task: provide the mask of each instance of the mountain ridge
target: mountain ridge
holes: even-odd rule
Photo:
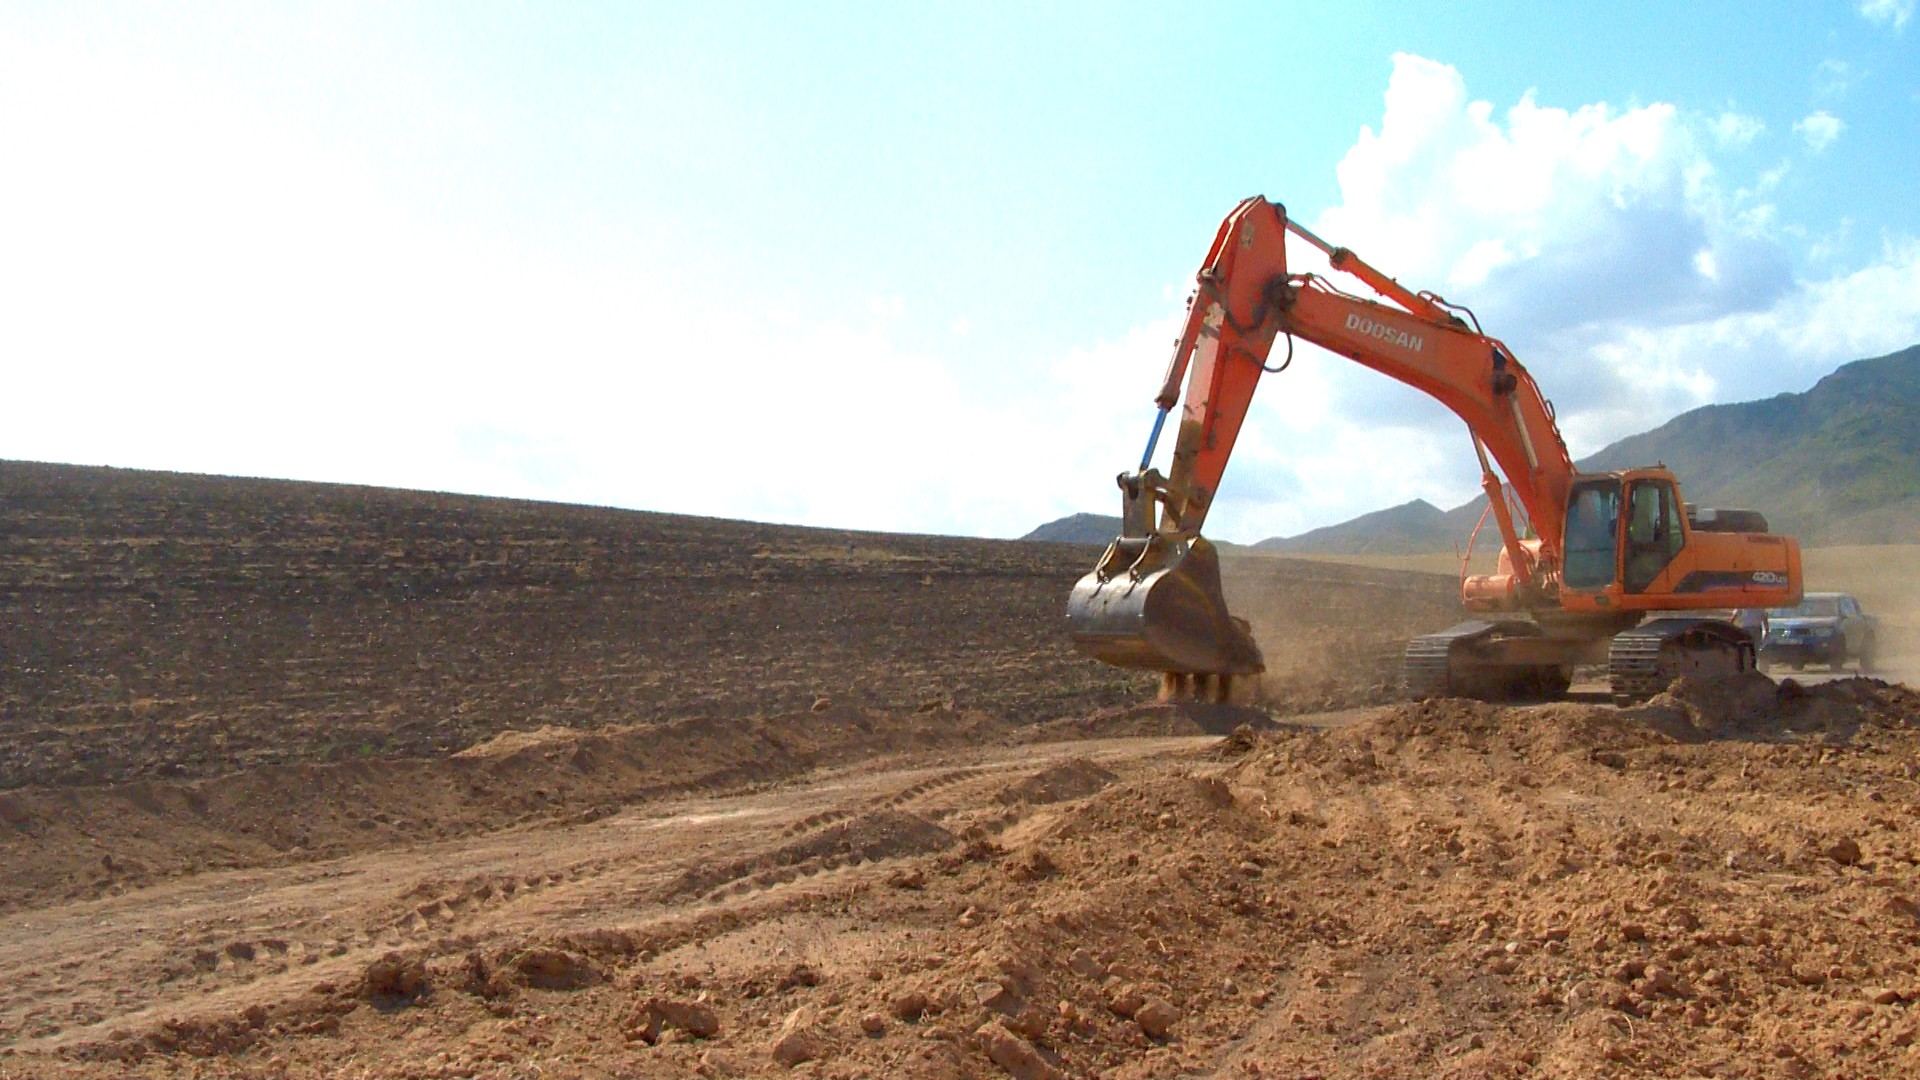
[[[1819,379],[1808,389],[1750,401],[1706,405],[1684,412],[1649,430],[1622,438],[1575,462],[1581,472],[1600,472],[1662,464],[1673,470],[1689,503],[1761,510],[1773,530],[1815,545],[1920,542],[1920,343],[1886,355],[1847,362]],[[1360,555],[1452,553],[1464,544],[1486,503],[1478,497],[1444,512],[1421,498],[1289,537],[1270,537],[1251,544],[1255,549],[1292,554]],[[1119,531],[1118,517],[1079,513],[1045,525],[1022,538],[1104,545]]]
[[[1750,508],[1765,514],[1772,529],[1811,544],[1876,544],[1920,541],[1920,344],[1882,356],[1852,361],[1827,374],[1807,390],[1743,402],[1713,404],[1689,410],[1652,429],[1616,441],[1574,463],[1581,472],[1603,472],[1662,464],[1674,472],[1688,501],[1696,505]],[[1425,534],[1392,536],[1407,555],[1456,551],[1482,513],[1484,496],[1441,513]],[[1291,538],[1275,538],[1295,553],[1360,554],[1384,539],[1359,525],[1385,512],[1377,511]]]

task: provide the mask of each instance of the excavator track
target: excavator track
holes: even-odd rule
[[[1610,690],[1615,704],[1630,704],[1643,701],[1665,690],[1674,679],[1683,675],[1726,677],[1754,669],[1752,646],[1742,631],[1723,620],[1679,617],[1653,619],[1613,636],[1608,655]]]
[[[1501,628],[1501,624],[1480,620],[1468,620],[1442,631],[1420,636],[1409,641],[1403,654],[1402,681],[1407,696],[1414,699],[1451,696],[1464,692],[1465,688],[1456,686],[1453,676],[1453,659],[1455,651],[1471,642],[1489,638]]]
[[[1673,676],[1662,678],[1660,660],[1669,637],[1659,633],[1647,633],[1636,629],[1623,632],[1615,636],[1610,644],[1608,658],[1610,690],[1615,703],[1628,704],[1645,700],[1665,689]]]
[[[1424,634],[1408,642],[1402,663],[1402,685],[1410,698],[1483,698],[1494,702],[1538,695],[1538,686],[1524,670],[1506,666],[1494,657],[1502,638],[1539,638],[1540,630],[1530,623],[1489,623],[1483,619],[1471,619],[1431,634]]]
[[[1530,621],[1467,620],[1445,630],[1410,640],[1403,654],[1402,685],[1408,697],[1415,699],[1452,696],[1494,701],[1534,701],[1563,697],[1571,680],[1572,664],[1562,645],[1543,640],[1541,627]]]

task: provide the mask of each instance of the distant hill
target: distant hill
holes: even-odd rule
[[[1465,537],[1456,537],[1447,529],[1448,515],[1426,501],[1418,499],[1395,507],[1369,513],[1340,524],[1319,528],[1292,538],[1269,538],[1253,545],[1255,549],[1291,553],[1401,555],[1449,549]]]
[[[1889,356],[1846,364],[1802,394],[1782,394],[1766,400],[1693,409],[1655,430],[1619,441],[1579,463],[1582,469],[1608,470],[1661,461],[1676,472],[1689,500],[1700,505],[1744,506],[1763,511],[1775,529],[1817,544],[1920,542],[1920,344]]]
[[[1021,540],[1105,546],[1117,536],[1121,529],[1121,519],[1117,516],[1079,513],[1047,523],[1022,536]]]
[[[1870,544],[1920,541],[1920,344],[1896,353],[1846,364],[1805,392],[1743,403],[1707,406],[1684,413],[1656,429],[1620,440],[1575,463],[1582,471],[1603,471],[1662,463],[1676,472],[1688,500],[1696,505],[1752,508],[1764,512],[1773,528],[1810,544]],[[1451,552],[1464,542],[1485,503],[1480,498],[1442,514],[1418,501],[1296,536],[1260,541],[1255,548],[1325,554]]]
[[[1121,519],[1117,516],[1079,513],[1047,523],[1019,538],[1022,541],[1036,541],[1075,544],[1105,547],[1119,535],[1122,527]],[[1223,551],[1239,550],[1242,546],[1218,539],[1212,541],[1217,548]]]

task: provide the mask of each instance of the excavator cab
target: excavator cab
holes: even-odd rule
[[[1571,487],[1565,522],[1563,584],[1569,589],[1583,591],[1601,590],[1619,584],[1626,593],[1644,593],[1680,553],[1687,541],[1684,508],[1672,479],[1662,476],[1606,476],[1581,477]]]

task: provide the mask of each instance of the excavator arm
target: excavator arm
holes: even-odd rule
[[[1228,676],[1261,670],[1264,664],[1243,623],[1226,615],[1213,548],[1199,536],[1261,376],[1291,363],[1292,338],[1307,340],[1420,390],[1449,406],[1467,424],[1513,577],[1501,587],[1538,596],[1557,588],[1556,559],[1575,470],[1548,403],[1530,375],[1503,344],[1477,331],[1435,295],[1409,291],[1344,248],[1333,247],[1287,218],[1283,207],[1256,196],[1240,203],[1221,225],[1198,275],[1198,286],[1156,403],[1159,413],[1138,471],[1121,475],[1124,529],[1093,572],[1078,584],[1068,608],[1075,639],[1083,651],[1112,663],[1181,675]],[[1333,269],[1356,277],[1382,298],[1374,301],[1339,291],[1323,276],[1289,272],[1286,243],[1289,233],[1325,252]],[[1172,463],[1164,478],[1150,464],[1164,422],[1179,407]],[[1504,473],[1540,542],[1523,543],[1493,465]],[[1276,368],[1268,365],[1275,341],[1288,336],[1288,358]]]
[[[1474,330],[1431,295],[1411,293],[1345,249],[1333,247],[1286,217],[1284,208],[1256,196],[1242,202],[1224,222],[1199,275],[1199,287],[1155,405],[1164,411],[1176,405],[1183,377],[1188,382],[1168,486],[1170,517],[1180,531],[1198,531],[1214,496],[1258,382],[1280,334],[1309,341],[1424,392],[1446,405],[1465,421],[1484,467],[1489,455],[1507,477],[1546,551],[1558,551],[1567,495],[1575,470],[1549,405],[1532,377],[1503,344]],[[1326,252],[1334,269],[1353,274],[1391,303],[1364,299],[1338,291],[1324,277],[1289,273],[1284,238],[1291,233]],[[1531,568],[1531,555],[1514,555],[1516,569]]]

